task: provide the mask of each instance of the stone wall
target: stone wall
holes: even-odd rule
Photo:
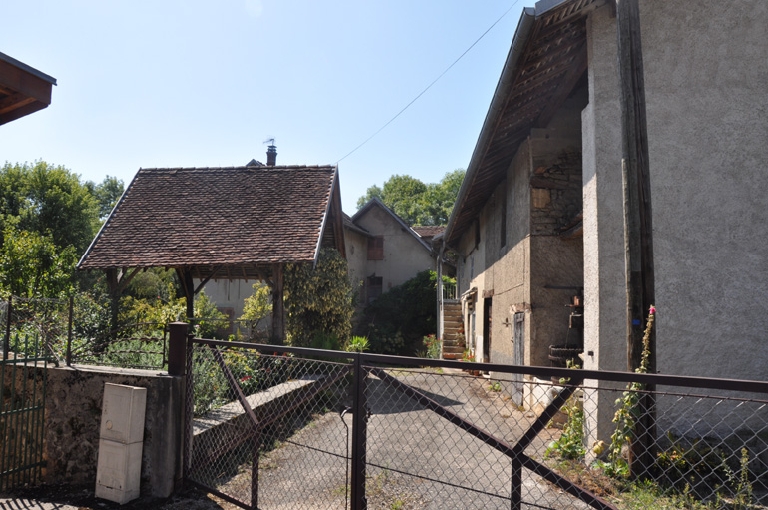
[[[562,150],[557,156],[557,160],[548,165],[535,168],[530,179],[531,191],[531,235],[556,235],[565,227],[572,222],[582,209],[582,163],[581,152],[577,147],[570,150]]]
[[[46,402],[45,467],[43,477],[44,482],[77,485],[95,485],[104,384],[108,382],[147,388],[147,400],[141,480],[141,495],[165,497],[171,494],[176,480],[180,479],[183,423],[183,404],[184,389],[183,378],[170,376],[156,371],[78,366],[74,368],[49,368]]]

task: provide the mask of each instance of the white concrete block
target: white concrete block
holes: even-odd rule
[[[143,441],[147,389],[143,388],[109,383],[105,383],[100,434],[100,438],[129,444]]]
[[[95,495],[100,498],[123,504],[139,497],[140,489],[141,462],[143,442],[125,444],[109,440],[101,439],[99,445],[99,449],[97,469],[97,479]]]

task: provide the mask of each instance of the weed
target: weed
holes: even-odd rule
[[[556,455],[563,459],[576,460],[581,459],[585,456],[586,450],[583,442],[584,430],[584,414],[581,404],[576,397],[571,396],[561,410],[566,413],[567,418],[560,436],[557,440],[551,442],[548,446],[545,452],[545,456],[549,456]]]

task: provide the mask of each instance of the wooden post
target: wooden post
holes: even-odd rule
[[[121,294],[118,282],[118,270],[115,268],[110,268],[106,270],[107,283],[110,299],[110,309],[111,313],[110,320],[110,337],[112,340],[116,340],[119,320],[119,304],[120,294]],[[100,341],[106,343],[108,339],[105,338]],[[99,349],[103,346],[97,345],[96,348]]]
[[[188,324],[185,322],[173,322],[169,324],[170,335],[169,342],[168,370],[168,374],[172,376],[182,376],[186,375],[187,355],[187,344]]]
[[[187,269],[176,268],[177,275],[181,284],[186,300],[186,318],[183,320],[189,323],[191,327],[195,325],[194,316],[194,283],[191,271]]]
[[[627,368],[631,371],[639,367],[643,348],[644,317],[655,300],[652,231],[652,214],[643,64],[638,0],[616,0],[617,10],[617,41],[620,81],[620,100],[622,116],[622,174],[624,193],[625,259],[627,306]],[[633,474],[641,474],[650,470],[654,462],[652,451],[654,440],[654,405],[652,394],[641,398],[641,417],[636,426],[636,439],[633,443]],[[655,373],[655,336],[652,332],[650,343],[650,352],[648,372]]]
[[[273,283],[272,296],[272,340],[276,343],[284,343],[285,337],[284,314],[283,289],[283,264],[274,264],[272,268],[272,279]]]

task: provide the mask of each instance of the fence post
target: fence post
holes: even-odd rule
[[[71,366],[72,360],[72,350],[73,328],[73,308],[74,296],[70,294],[69,301],[69,306],[68,329],[67,343],[66,352],[66,364],[68,367]]]
[[[3,356],[3,360],[7,360],[9,356],[10,342],[11,319],[12,311],[12,294],[8,298],[6,316],[6,325],[4,339]]]
[[[351,467],[351,510],[365,510],[367,506],[365,491],[366,467],[366,444],[367,410],[365,387],[367,373],[363,370],[360,353],[354,353],[354,376],[353,409]]]
[[[170,333],[169,340],[168,373],[172,376],[186,376],[187,354],[186,356],[187,344],[188,323],[183,322],[174,322],[169,325]]]

